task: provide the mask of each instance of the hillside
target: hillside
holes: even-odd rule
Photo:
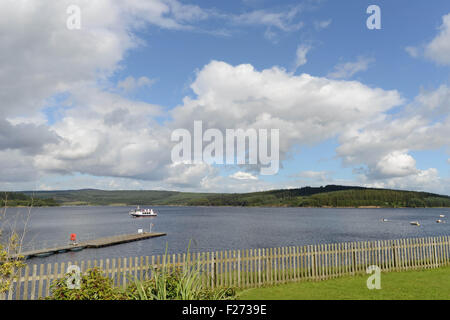
[[[42,206],[57,206],[60,204],[50,197],[32,197],[24,193],[12,192],[1,192],[0,199],[0,206],[3,207],[7,206],[9,207],[26,206],[24,207],[33,206],[37,207]]]
[[[92,189],[57,191],[22,192],[26,195],[41,199],[51,199],[61,205],[183,205],[190,206],[194,205],[211,206],[279,206],[302,207],[357,207],[366,206],[389,207],[450,207],[450,197],[431,193],[382,189],[373,189],[354,186],[345,186],[329,185],[324,187],[306,187],[295,189],[287,189],[248,193],[235,194],[215,193],[196,193],[169,191],[140,191],[134,190],[108,191]]]

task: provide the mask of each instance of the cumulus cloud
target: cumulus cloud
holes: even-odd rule
[[[258,180],[258,178],[250,173],[246,172],[238,171],[228,177],[238,180]]]
[[[0,45],[0,60],[9,62],[0,65],[0,124],[0,149],[8,150],[12,157],[19,157],[28,161],[9,161],[9,172],[30,171],[69,174],[76,172],[102,176],[135,177],[146,179],[162,179],[169,161],[160,148],[168,148],[167,141],[168,129],[160,128],[152,122],[152,117],[159,115],[159,106],[128,100],[115,93],[108,92],[102,85],[120,66],[126,52],[141,45],[142,41],[133,32],[147,25],[170,29],[191,29],[191,24],[208,17],[208,13],[197,6],[185,5],[173,0],[137,1],[117,1],[99,0],[94,2],[86,0],[47,2],[18,0],[13,3],[6,1],[0,2],[0,29],[3,36]],[[51,126],[41,120],[36,123],[28,119],[42,119],[42,110],[52,98],[62,94],[68,98],[60,104],[60,119]],[[82,26],[81,30],[70,30],[66,28],[67,7],[73,4],[81,7]],[[130,77],[117,84],[124,91],[151,84],[152,80],[142,77],[137,79]],[[18,181],[20,176],[32,176],[18,173],[18,177],[3,174],[4,180],[7,176]],[[35,157],[25,157],[31,153],[36,153]],[[161,166],[162,170],[155,170]]]
[[[170,114],[164,123],[155,121],[163,112],[160,106],[128,99],[120,93],[151,84],[152,79],[128,77],[119,82],[115,91],[106,84],[128,52],[143,43],[135,36],[135,31],[147,25],[173,29],[192,29],[192,23],[206,19],[211,13],[197,7],[170,0],[112,2],[105,0],[74,2],[82,7],[83,26],[81,30],[71,31],[65,28],[65,9],[75,1],[54,2],[17,0],[14,6],[4,1],[0,3],[0,28],[4,36],[0,44],[0,59],[10,62],[0,64],[0,159],[3,168],[0,180],[7,187],[10,182],[35,181],[43,177],[76,175],[103,177],[102,187],[123,187],[136,183],[143,187],[183,188],[192,190],[251,191],[266,189],[273,185],[263,182],[246,167],[228,177],[220,176],[216,168],[206,164],[194,165],[172,164],[170,157],[171,146],[170,133],[177,128],[192,129],[194,120],[202,120],[205,128],[217,128],[223,132],[229,128],[280,129],[280,154],[282,161],[295,146],[318,143],[331,138],[338,138],[337,154],[347,166],[367,166],[361,181],[367,184],[378,183],[387,186],[418,186],[430,182],[442,182],[436,169],[419,170],[409,152],[447,146],[450,133],[449,88],[445,86],[431,92],[422,92],[399,116],[386,115],[387,111],[405,102],[397,91],[370,87],[358,81],[337,80],[305,74],[295,75],[279,67],[257,70],[250,64],[233,65],[220,61],[212,61],[199,70],[191,86],[194,94],[185,98]],[[298,30],[301,26],[295,18],[300,11],[273,13],[257,11],[247,15],[248,22],[283,31]],[[56,96],[64,94],[59,117],[52,123],[43,122],[41,110]],[[365,67],[344,65],[335,70],[339,79],[350,77]],[[303,179],[330,180],[325,172],[302,172]],[[298,56],[300,65],[306,62],[307,51],[304,46]]]
[[[328,77],[336,79],[346,79],[350,78],[354,75],[359,72],[365,71],[369,68],[370,64],[374,62],[374,58],[362,57],[362,56],[357,58],[357,60],[353,62],[347,62],[338,64],[334,67],[334,71],[328,74]]]
[[[442,17],[443,22],[440,28],[440,32],[430,43],[426,45],[425,50],[425,56],[439,64],[444,65],[450,65],[450,13]]]
[[[425,189],[450,194],[448,183],[438,176],[438,171],[434,168],[422,170],[416,168],[415,159],[407,152],[412,150],[417,151],[435,150],[444,147],[449,148],[449,142],[447,138],[450,134],[449,103],[447,99],[450,90],[444,85],[433,91],[423,92],[400,112],[394,115],[386,115],[372,122],[363,128],[355,131],[347,131],[339,136],[339,145],[336,150],[338,156],[343,159],[343,163],[349,166],[362,165],[366,168],[361,171],[363,181],[374,183],[378,183],[382,186],[405,188],[409,185],[410,189],[419,190]],[[425,183],[426,178],[430,178],[430,183]]]
[[[368,187],[383,188],[406,190],[423,191],[428,191],[436,192],[444,194],[448,194],[450,191],[447,186],[450,181],[444,179],[439,176],[438,170],[434,168],[431,168],[426,170],[419,170],[414,174],[409,175],[402,177],[398,177],[386,179],[383,179],[368,183],[364,185]]]
[[[13,149],[21,150],[29,154],[34,154],[42,150],[45,145],[56,143],[58,140],[58,136],[46,126],[42,125],[37,125],[30,123],[20,123],[16,125],[11,124],[9,121],[0,119],[0,150]]]
[[[416,168],[416,162],[414,158],[408,154],[400,151],[395,151],[388,154],[379,160],[376,165],[374,174],[378,175],[382,177],[402,177],[411,175],[416,173],[419,171]]]
[[[416,58],[420,57],[424,57],[440,65],[450,65],[450,13],[443,16],[441,25],[438,33],[431,41],[420,46],[407,46],[405,49],[408,54],[412,57]]]
[[[383,112],[402,103],[402,99],[397,91],[387,91],[377,88],[371,88],[354,81],[337,81],[304,74],[297,76],[277,67],[259,71],[249,64],[233,66],[224,62],[213,61],[198,72],[197,76],[191,87],[196,95],[194,99],[185,97],[183,104],[172,110],[171,114],[176,127],[191,128],[193,119],[202,119],[206,126],[222,129],[229,128],[275,128],[280,129],[280,150],[285,153],[296,143],[314,143],[335,136],[341,132],[363,126],[379,116]]]

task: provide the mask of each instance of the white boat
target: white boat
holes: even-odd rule
[[[382,222],[389,222],[389,220],[385,218],[384,219],[383,217]]]
[[[446,216],[442,214],[441,213],[440,218],[444,218]]]
[[[435,221],[437,222],[435,223],[444,223],[444,221],[439,219]]]
[[[413,221],[409,223],[412,225],[420,226],[420,223],[417,221]]]
[[[137,208],[129,212],[130,215],[136,217],[152,217],[157,216],[157,213],[152,209],[141,209],[138,205]]]

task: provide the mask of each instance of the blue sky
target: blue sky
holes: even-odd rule
[[[424,60],[415,59],[409,56],[404,48],[413,45],[419,45],[432,39],[441,23],[442,16],[450,10],[450,5],[444,1],[437,1],[431,6],[426,1],[376,1],[382,10],[382,30],[373,31],[366,29],[367,7],[376,2],[370,1],[351,0],[344,3],[336,1],[317,1],[315,6],[297,15],[297,20],[305,23],[305,27],[297,31],[284,33],[274,30],[279,35],[272,41],[267,39],[264,35],[267,28],[263,26],[249,27],[230,27],[221,19],[205,24],[204,28],[230,28],[230,36],[211,35],[198,32],[162,30],[157,27],[150,27],[139,34],[149,45],[131,52],[124,61],[125,68],[116,74],[117,80],[131,74],[137,76],[143,75],[158,79],[158,83],[140,97],[173,107],[190,91],[185,89],[195,75],[195,71],[213,60],[225,61],[233,65],[250,63],[260,70],[276,65],[291,70],[294,64],[296,49],[299,43],[306,42],[312,44],[314,48],[309,55],[309,62],[296,72],[304,72],[319,76],[326,76],[338,62],[354,60],[361,55],[375,58],[376,61],[370,69],[356,76],[357,79],[369,85],[398,90],[411,99],[417,95],[418,90],[422,87],[433,89],[449,80],[448,68],[439,67]],[[253,1],[254,6],[246,6],[244,1],[198,1],[194,3],[206,8],[216,8],[227,13],[241,14],[253,9],[284,10],[302,3],[298,1]],[[331,20],[329,27],[320,31],[315,30],[314,22]]]
[[[10,86],[12,76],[16,87],[1,95],[7,109],[3,118],[11,126],[5,134],[20,136],[26,128],[42,132],[35,135],[0,141],[0,158],[7,159],[8,172],[0,181],[1,189],[70,189],[94,187],[109,189],[170,189],[196,191],[248,191],[335,183],[430,191],[450,194],[450,150],[445,135],[450,132],[450,78],[450,3],[446,1],[372,1],[353,0],[343,1],[319,0],[291,1],[249,0],[239,1],[188,1],[168,0],[138,1],[126,4],[105,0],[99,1],[97,7],[84,0],[71,1],[81,8],[82,29],[66,31],[59,23],[65,19],[66,1],[55,5],[38,1],[25,13],[18,4],[2,4],[3,14],[16,15],[24,33],[15,34],[14,23],[5,31],[9,38],[2,45],[6,59],[14,59],[25,68],[5,69],[0,82]],[[262,176],[250,167],[224,166],[179,166],[169,162],[170,132],[180,126],[189,127],[194,120],[202,120],[207,127],[241,125],[252,128],[264,112],[270,115],[272,123],[284,123],[279,136],[286,142],[281,151],[282,167],[276,176]],[[234,97],[245,97],[246,92],[238,92],[233,82],[247,85],[248,95],[274,103],[269,106],[234,104]],[[375,4],[381,8],[381,30],[370,30],[366,27],[367,7]],[[276,91],[268,92],[252,84],[277,86],[289,93],[289,97],[279,97]],[[32,151],[29,146],[38,136],[43,137]],[[23,49],[25,42],[28,57],[15,54]],[[338,116],[349,111],[348,122]],[[41,22],[39,15],[49,16],[47,22]],[[222,102],[226,105],[214,113],[215,108]],[[270,70],[283,76],[276,80]],[[241,111],[245,116],[232,118]],[[336,98],[344,90],[345,98]],[[39,22],[46,26],[39,30]]]

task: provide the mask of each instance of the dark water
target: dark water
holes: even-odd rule
[[[435,222],[441,214],[445,214],[447,218],[439,218],[446,220],[450,218],[450,209],[333,209],[311,208],[243,208],[221,207],[154,207],[160,214],[155,218],[132,218],[127,214],[131,207],[58,207],[56,208],[33,208],[27,230],[26,249],[44,247],[51,247],[57,244],[67,244],[70,233],[76,233],[79,241],[90,238],[95,238],[128,233],[136,233],[139,227],[147,231],[153,223],[152,231],[167,233],[167,236],[97,249],[86,249],[82,251],[59,254],[44,258],[33,258],[29,262],[42,263],[150,255],[164,253],[167,243],[170,254],[184,252],[192,238],[191,251],[212,251],[230,249],[262,248],[351,241],[393,239],[409,237],[420,237],[446,235],[450,235],[450,222],[441,225]],[[9,222],[13,221],[12,217],[19,217],[18,226],[26,215],[26,209],[10,208],[8,212]],[[422,224],[419,228],[408,223],[417,220]],[[390,222],[380,222],[384,217]]]

